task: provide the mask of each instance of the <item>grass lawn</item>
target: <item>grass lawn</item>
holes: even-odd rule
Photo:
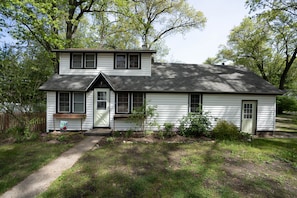
[[[0,144],[0,195],[24,179],[33,172],[37,170],[54,159],[58,156],[63,152],[67,150],[74,145],[78,141],[82,140],[83,136],[77,133],[77,134],[50,135],[42,138],[41,140],[35,141],[19,143],[10,143]]]
[[[65,172],[52,184],[48,190],[38,197],[295,197],[297,193],[297,139],[276,139],[272,138],[262,139],[254,139],[251,143],[206,141],[194,141],[190,143],[172,143],[160,142],[156,143],[138,142],[134,139],[126,140],[116,138],[109,139],[111,143],[102,146],[96,150],[87,152],[73,167]]]
[[[297,133],[297,115],[295,114],[278,114],[276,118],[276,131],[285,132],[293,132]]]

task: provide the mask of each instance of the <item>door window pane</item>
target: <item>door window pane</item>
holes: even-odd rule
[[[106,110],[106,102],[102,101],[97,101],[97,110]]]
[[[253,104],[244,104],[244,119],[252,119],[252,115],[253,113],[252,112]]]
[[[106,110],[106,92],[97,92],[97,110]]]

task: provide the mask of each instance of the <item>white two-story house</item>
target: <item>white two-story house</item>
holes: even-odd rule
[[[154,50],[111,50],[89,49],[64,49],[52,51],[59,54],[59,66],[58,73],[41,86],[40,90],[47,91],[47,131],[60,130],[60,121],[68,121],[68,130],[89,130],[95,128],[109,128],[113,130],[126,130],[135,129],[135,125],[126,119],[119,119],[128,117],[134,109],[143,105],[145,100],[148,105],[155,105],[157,116],[156,120],[161,127],[165,123],[173,123],[177,127],[181,118],[191,112],[195,111],[200,108],[216,119],[212,119],[213,126],[218,118],[233,122],[240,130],[253,134],[257,132],[269,132],[275,130],[276,103],[276,95],[283,94],[280,90],[245,68],[225,65],[206,65],[170,63],[154,63],[152,57]]]

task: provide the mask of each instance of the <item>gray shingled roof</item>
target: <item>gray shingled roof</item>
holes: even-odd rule
[[[87,91],[89,87],[96,78],[98,76],[94,75],[61,75],[55,74],[46,82],[39,88],[39,90],[54,91]]]
[[[185,64],[176,63],[172,64],[154,63],[152,66],[152,76],[141,77],[137,76],[111,76],[103,75],[115,91],[130,91],[153,92],[190,92],[213,93],[230,93],[263,94],[282,94],[282,91],[278,89],[252,72],[243,67],[228,66],[222,65],[207,65]],[[94,76],[59,76],[60,78],[54,76],[55,79],[51,79],[40,88],[42,90],[75,90],[80,91],[88,89],[96,77]],[[57,82],[56,78],[60,79]]]

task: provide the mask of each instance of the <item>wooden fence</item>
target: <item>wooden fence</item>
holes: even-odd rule
[[[44,113],[19,113],[15,114],[15,117],[9,114],[5,113],[0,113],[0,132],[3,132],[9,129],[9,128],[18,127],[19,125],[18,118],[23,119],[25,115],[26,119],[27,118],[29,126],[30,126],[30,130],[36,132],[45,132],[46,130],[46,113],[42,112]]]

